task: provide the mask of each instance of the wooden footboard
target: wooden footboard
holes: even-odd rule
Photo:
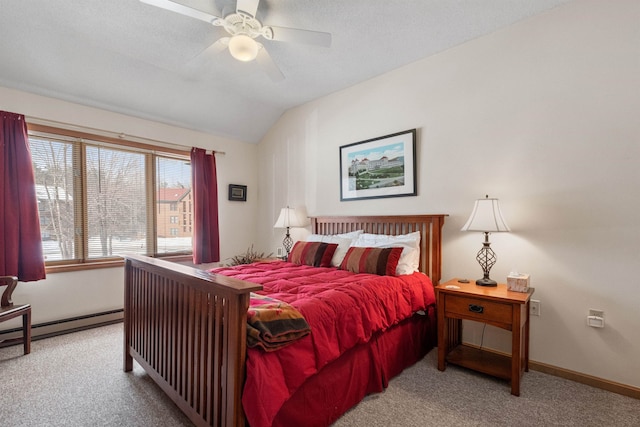
[[[246,318],[250,292],[262,289],[260,285],[209,273],[190,267],[152,258],[131,255],[125,258],[124,371],[132,371],[134,358],[164,391],[197,426],[244,426],[244,417],[241,404],[241,393],[244,380],[246,349]]]

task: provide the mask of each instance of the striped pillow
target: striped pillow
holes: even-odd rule
[[[355,247],[350,247],[342,262],[340,269],[356,273],[367,273],[381,275],[395,276],[398,263],[403,249],[399,247],[387,248]]]
[[[336,244],[317,242],[311,242],[297,241],[288,256],[288,262],[303,265],[307,265],[317,267],[330,267],[333,255],[338,245]]]

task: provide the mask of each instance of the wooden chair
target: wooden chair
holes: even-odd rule
[[[18,281],[17,277],[7,276],[0,276],[0,287],[7,286],[7,287],[3,293],[0,302],[0,322],[2,322],[22,315],[23,321],[23,337],[5,340],[2,343],[22,342],[24,347],[24,353],[25,355],[30,353],[31,336],[31,308],[30,304],[14,305],[11,300],[11,296],[13,291],[17,285]]]

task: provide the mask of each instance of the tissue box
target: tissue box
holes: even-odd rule
[[[530,278],[529,274],[512,273],[508,275],[507,280],[507,286],[509,291],[523,292],[525,293],[529,291]]]

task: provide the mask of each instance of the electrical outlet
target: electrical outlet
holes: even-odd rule
[[[538,300],[531,300],[530,303],[530,315],[535,316],[540,316],[540,301]]]
[[[282,258],[283,256],[283,249],[282,247],[278,247],[276,250],[276,253],[278,258]]]
[[[604,311],[602,310],[593,309],[589,309],[589,316],[593,316],[597,317],[604,318]]]
[[[605,325],[604,312],[603,310],[593,309],[589,309],[589,315],[587,318],[587,325],[594,328],[604,328]]]

